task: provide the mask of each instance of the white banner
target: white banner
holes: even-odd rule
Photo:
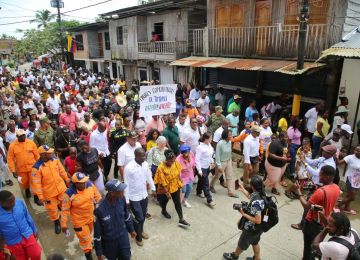
[[[166,84],[168,85],[163,85],[141,86],[139,92],[140,110],[140,116],[144,117],[174,113],[176,112],[176,100],[175,96],[177,88],[177,84]]]

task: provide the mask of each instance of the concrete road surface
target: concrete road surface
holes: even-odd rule
[[[225,189],[217,184],[216,189],[217,193],[213,195],[216,205],[214,209],[209,208],[205,203],[204,199],[195,196],[195,188],[193,191],[189,201],[193,208],[183,208],[185,219],[191,224],[191,228],[184,229],[177,226],[178,217],[171,200],[168,204],[168,211],[172,217],[169,221],[162,216],[160,207],[151,199],[149,203],[149,212],[153,219],[145,221],[145,230],[150,236],[150,240],[144,240],[144,247],[138,247],[133,240],[131,243],[133,260],[156,260],[160,259],[175,260],[221,260],[223,252],[231,252],[235,249],[240,233],[236,226],[240,216],[239,212],[232,209],[232,204],[246,199],[239,193],[240,199],[229,198]],[[260,242],[261,250],[261,256],[262,260],[274,259],[278,260],[301,259],[303,246],[302,237],[302,232],[291,229],[290,224],[299,222],[302,212],[299,200],[291,200],[286,197],[281,188],[282,194],[277,196],[280,220],[278,225],[263,235]],[[35,220],[40,231],[40,240],[46,256],[52,253],[61,253],[68,259],[85,259],[80,249],[72,228],[70,237],[66,238],[64,234],[55,235],[53,223],[48,218],[44,209],[35,205],[31,200],[28,204],[31,213]],[[353,227],[360,232],[360,223],[359,216],[351,217]],[[242,254],[241,259],[252,256],[252,249],[250,248]],[[234,163],[234,175],[238,178],[242,173],[242,168],[238,169]],[[10,189],[19,197],[21,193],[17,184]],[[355,209],[360,210],[359,203],[353,205]]]

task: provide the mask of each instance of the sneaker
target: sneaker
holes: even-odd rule
[[[26,189],[25,192],[25,194],[26,198],[30,198],[31,196],[31,194],[30,189]]]
[[[142,233],[142,238],[145,239],[149,239],[149,235],[147,233],[143,232]]]
[[[211,193],[214,193],[215,195],[216,191],[215,188],[211,186],[210,185],[210,189]]]
[[[201,198],[205,198],[204,194],[200,193],[201,194],[196,194],[197,196]]]
[[[238,198],[240,197],[236,194],[231,192],[227,194],[229,195],[227,196],[234,198]]]
[[[168,219],[172,218],[171,217],[171,216],[167,211],[163,211],[161,212],[164,217]]]
[[[142,241],[135,240],[136,244],[141,247],[144,245],[144,242]]]
[[[59,219],[57,220],[55,220],[54,223],[55,234],[60,234],[61,232],[61,227]]]
[[[153,219],[152,218],[151,214],[147,213],[146,212],[146,216],[145,214],[146,219],[151,220],[149,219]]]
[[[187,208],[191,208],[191,206],[185,199],[183,205]]]
[[[13,182],[11,180],[7,180],[6,183],[6,185],[11,186],[13,186]]]
[[[179,220],[178,225],[178,226],[188,228],[186,227],[190,227],[190,224],[183,219],[184,220]]]
[[[217,204],[213,201],[210,202],[206,204],[208,205],[208,206],[212,208]]]
[[[234,253],[224,253],[223,256],[224,259],[229,260],[236,260],[240,258],[237,256],[236,257]]]

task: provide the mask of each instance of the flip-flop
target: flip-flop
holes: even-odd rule
[[[356,215],[357,213],[355,210],[351,209],[349,210],[343,210],[344,213],[352,215]]]
[[[335,207],[334,206],[333,212],[338,213],[341,211],[339,208]]]
[[[301,230],[302,229],[300,225],[298,224],[291,224],[291,228],[292,228],[296,230]]]

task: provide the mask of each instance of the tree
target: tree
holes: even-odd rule
[[[35,20],[31,21],[38,23],[38,29],[42,28],[41,27],[45,28],[47,27],[49,22],[55,18],[57,16],[54,14],[50,14],[52,13],[48,10],[44,9],[44,10],[37,11],[35,16]]]
[[[2,33],[0,37],[1,40],[16,40],[16,38],[14,36],[10,36],[5,33]]]

